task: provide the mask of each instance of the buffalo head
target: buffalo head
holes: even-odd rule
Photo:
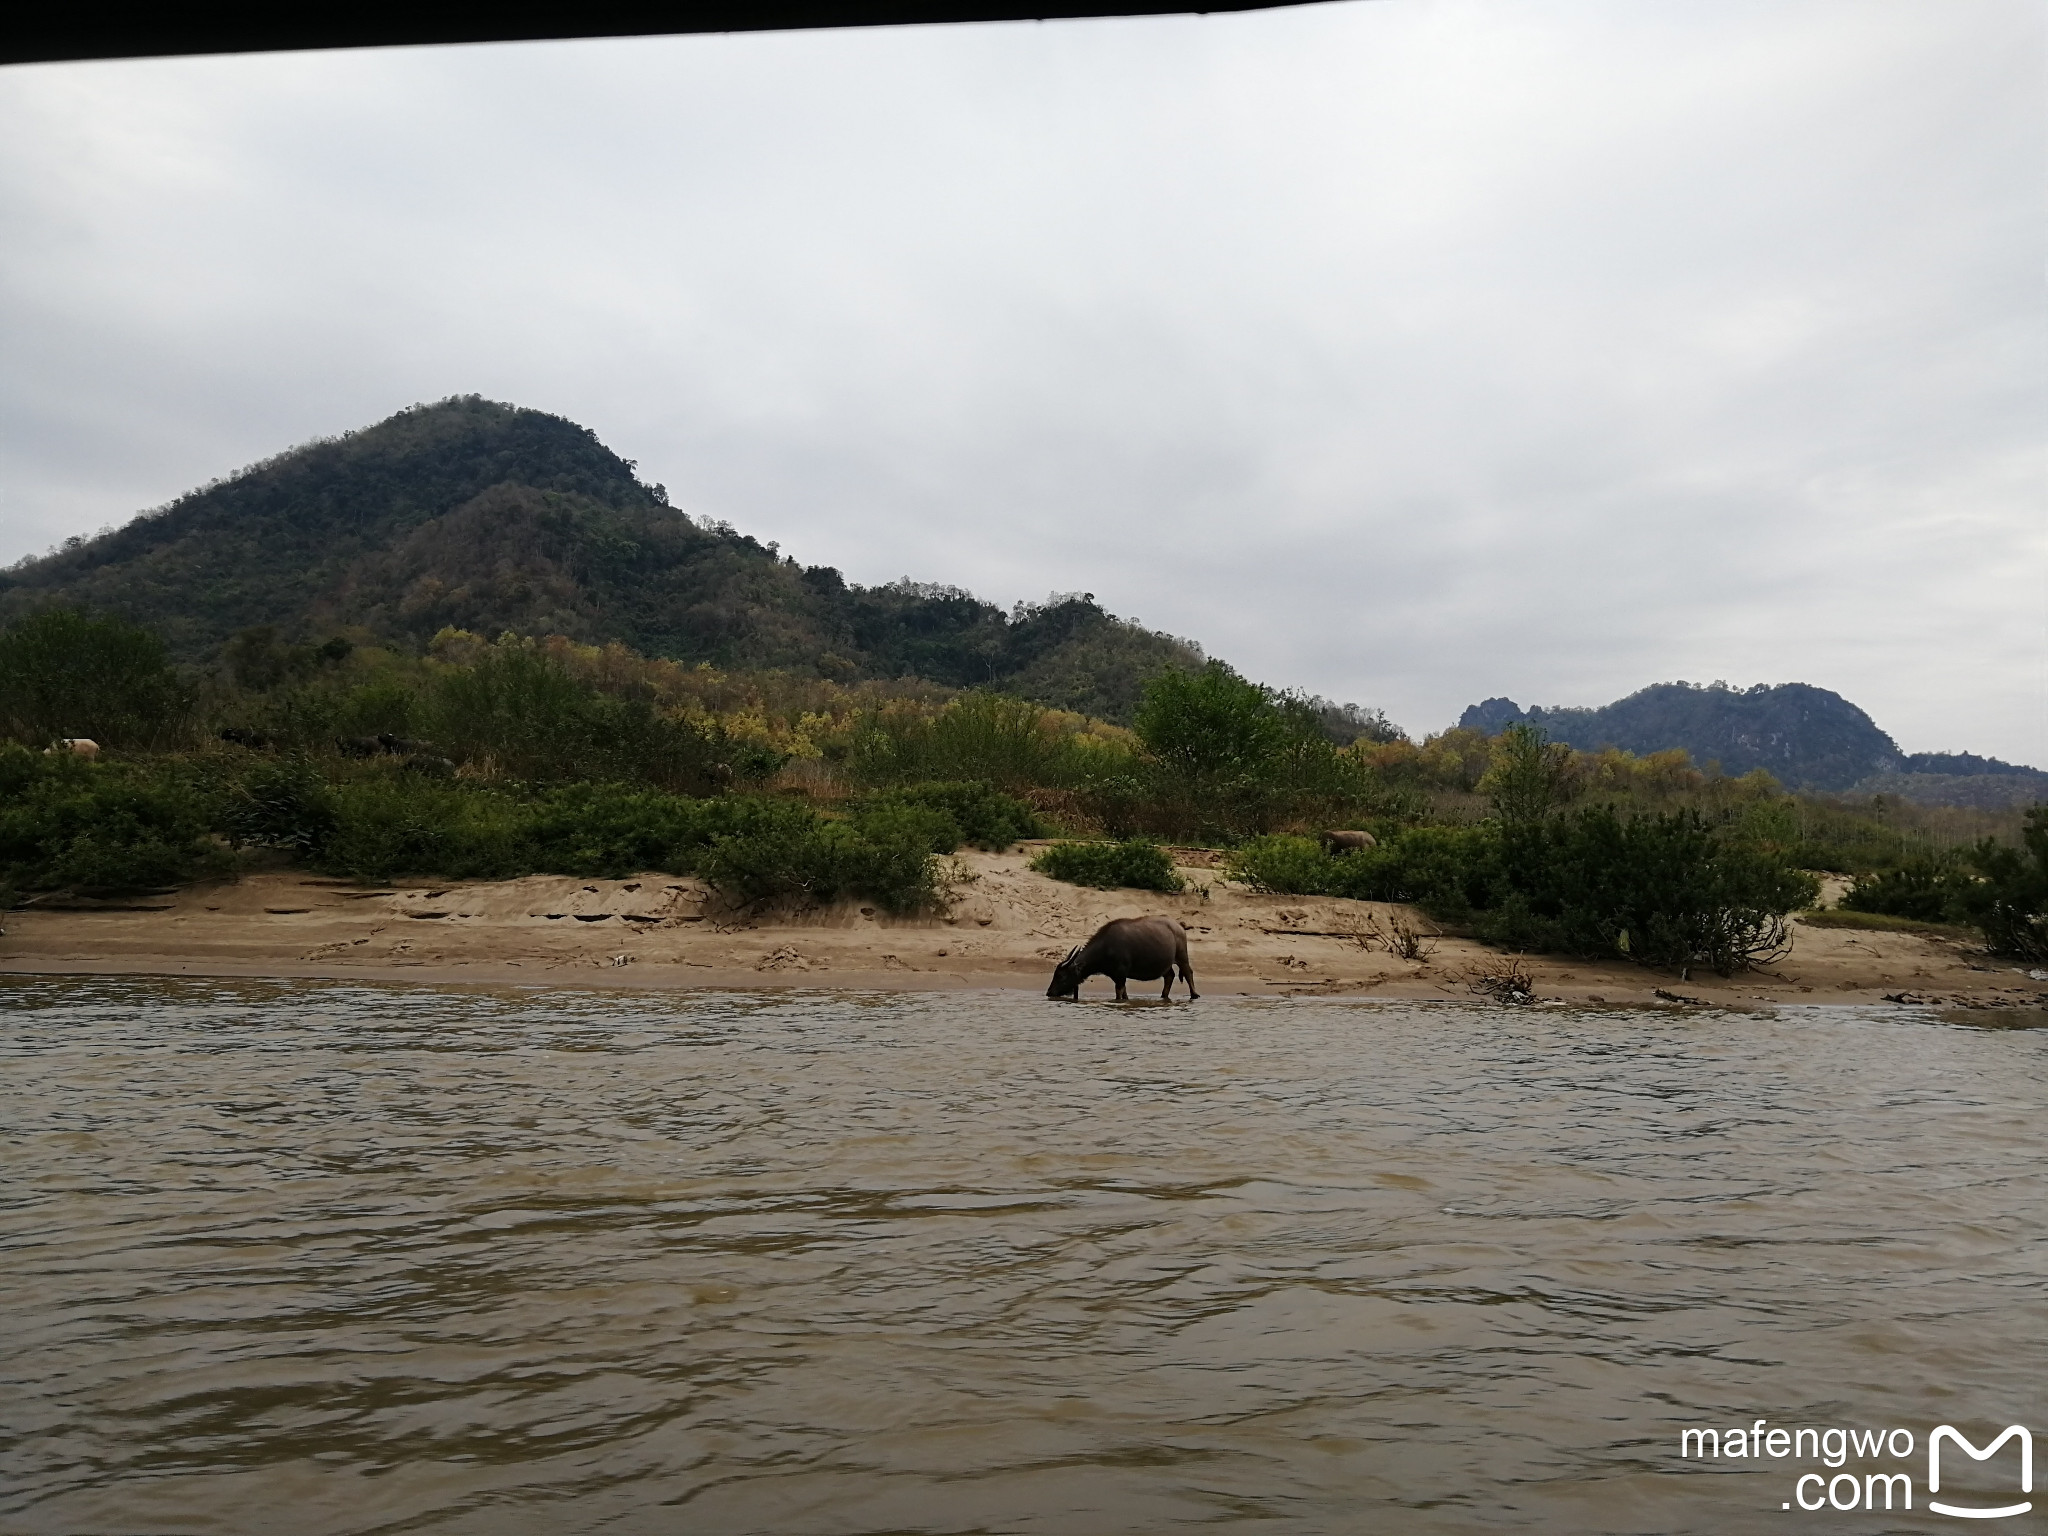
[[[1079,963],[1080,950],[1077,946],[1069,951],[1056,967],[1046,995],[1050,998],[1077,998],[1081,979]]]

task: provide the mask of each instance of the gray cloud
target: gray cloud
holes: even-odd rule
[[[42,67],[0,73],[0,559],[115,520],[296,441],[370,422],[407,403],[472,390],[580,419],[686,505],[872,582],[911,573],[1005,600],[1082,587],[1148,624],[1193,636],[1262,678],[1383,705],[1410,728],[1435,729],[1488,693],[1547,703],[1599,703],[1653,680],[1809,681],[1846,692],[1915,750],[1961,747],[2048,762],[2048,490],[2044,13],[2033,0],[1377,1],[1247,15]]]

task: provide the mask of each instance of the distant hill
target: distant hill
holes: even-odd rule
[[[1523,708],[1508,698],[1492,698],[1464,710],[1458,725],[1492,734],[1520,722],[1540,727],[1553,739],[1587,751],[1611,745],[1638,755],[1681,747],[1698,763],[1716,762],[1732,776],[1763,768],[1788,787],[1821,792],[1888,793],[1927,803],[1997,807],[2048,799],[2048,772],[1965,753],[1901,754],[1895,741],[1860,708],[1833,691],[1799,683],[1735,688],[1679,682],[1652,685],[1604,707]]]
[[[587,428],[543,412],[465,397],[411,408],[369,428],[302,446],[190,493],[113,531],[0,571],[0,623],[49,605],[80,605],[155,629],[184,661],[211,661],[237,632],[268,625],[286,640],[315,640],[347,630],[418,647],[447,625],[482,633],[560,633],[584,642],[620,641],[648,654],[736,667],[785,668],[839,678],[916,676],[952,686],[998,686],[1048,704],[1128,721],[1146,675],[1167,664],[1200,665],[1197,646],[1114,618],[1084,594],[1007,612],[956,588],[908,582],[860,588],[829,566],[806,566],[727,526],[702,523],[669,506],[664,488],[646,485]]]

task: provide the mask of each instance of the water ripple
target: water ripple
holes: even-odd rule
[[[1926,1427],[1953,1413],[2024,1422],[2042,1373],[2044,1246],[2037,1150],[2048,1031],[1959,1027],[1914,1009],[1811,1009],[1724,1016],[1208,998],[1192,1010],[1077,1007],[1003,995],[618,996],[240,983],[10,980],[0,984],[0,1293],[10,1344],[0,1375],[0,1522],[18,1532],[558,1533],[1128,1532],[1245,1525],[1268,1531],[1779,1531],[1781,1481],[1680,1466],[1678,1428],[1749,1421]]]

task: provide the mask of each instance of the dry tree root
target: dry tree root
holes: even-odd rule
[[[1370,925],[1370,932],[1391,954],[1401,959],[1414,962],[1426,962],[1435,951],[1437,935],[1426,935],[1401,916],[1389,916],[1384,926],[1375,919]]]
[[[1535,1001],[1533,982],[1521,957],[1507,957],[1485,961],[1466,968],[1463,974],[1466,986],[1498,1003],[1521,1005]]]

